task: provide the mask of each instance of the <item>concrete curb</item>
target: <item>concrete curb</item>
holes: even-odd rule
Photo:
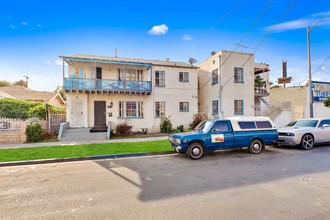
[[[158,153],[142,153],[122,154],[103,155],[95,156],[91,156],[79,158],[75,158],[49,159],[39,160],[23,161],[3,162],[0,163],[0,167],[14,166],[29,165],[35,165],[42,164],[55,163],[68,162],[83,161],[92,160],[109,159],[124,158],[133,157],[154,156],[161,155],[165,155],[178,154],[175,152],[162,152]]]

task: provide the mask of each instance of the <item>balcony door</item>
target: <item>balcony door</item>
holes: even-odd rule
[[[100,67],[96,67],[96,89],[102,89],[102,68]]]
[[[105,127],[106,125],[106,102],[104,101],[94,101],[94,126],[97,127]]]

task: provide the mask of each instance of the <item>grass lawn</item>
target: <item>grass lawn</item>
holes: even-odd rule
[[[135,153],[162,152],[174,152],[168,140],[159,140],[161,141],[137,142],[131,143],[127,142],[119,143],[93,144],[74,145],[66,146],[55,146],[43,147],[27,148],[5,149],[0,149],[0,162],[20,161],[27,160],[50,159],[75,158],[80,158],[88,156],[108,155],[115,154]]]

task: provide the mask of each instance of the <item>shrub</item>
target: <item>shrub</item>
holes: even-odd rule
[[[181,125],[177,127],[177,132],[184,132],[184,127],[185,126]]]
[[[148,128],[141,128],[142,135],[143,134],[147,134],[148,132]]]
[[[164,118],[162,118],[162,120],[160,124],[160,129],[161,133],[168,133],[172,132],[172,123],[169,116],[168,118],[166,117]]]
[[[27,112],[27,116],[28,118],[37,117],[42,120],[42,119],[46,119],[47,112],[46,107],[45,105],[40,105],[36,106],[32,108],[30,108]]]
[[[189,125],[191,130],[193,130],[201,121],[206,120],[207,120],[207,116],[204,114],[203,114],[197,113],[199,114],[194,114],[193,122]]]
[[[28,126],[27,125],[26,132],[27,142],[38,142],[44,139],[44,133],[42,128],[40,124],[36,122],[35,122]]]
[[[122,136],[120,137],[127,136],[128,136],[132,134],[132,125],[131,127],[127,121],[123,121],[125,122],[122,122],[118,124],[117,125],[115,129],[115,134],[118,136]]]
[[[56,140],[57,138],[57,136],[53,133],[48,132],[44,132],[43,135],[43,140]]]

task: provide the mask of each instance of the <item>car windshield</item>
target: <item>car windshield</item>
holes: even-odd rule
[[[294,125],[294,127],[316,127],[318,121],[316,120],[298,120]]]
[[[214,123],[213,121],[208,121],[207,120],[200,122],[195,128],[195,130],[202,131],[203,133],[207,133],[210,130]]]

